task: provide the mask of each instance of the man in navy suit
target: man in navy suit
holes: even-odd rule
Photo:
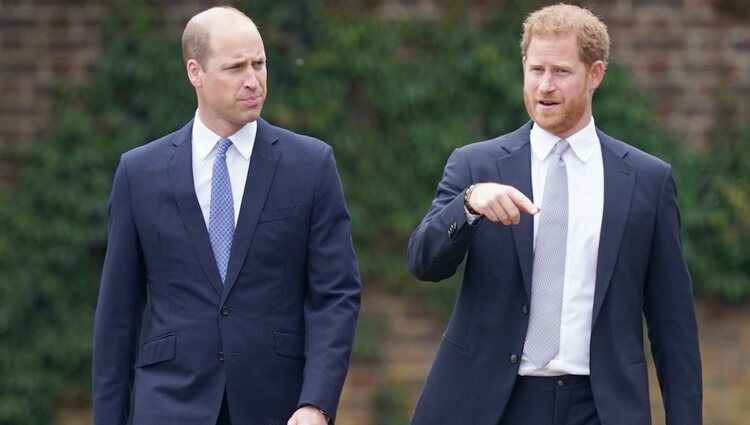
[[[266,58],[262,39],[254,23],[238,9],[217,6],[192,17],[183,33],[183,51],[188,77],[196,92],[199,107],[194,118],[180,130],[124,154],[115,174],[109,209],[109,236],[95,320],[93,363],[93,404],[95,425],[284,425],[321,425],[333,422],[349,362],[360,299],[360,281],[350,234],[350,221],[331,148],[323,142],[270,125],[259,116],[266,96]]]
[[[651,423],[642,320],[645,316],[668,425],[697,425],[702,423],[701,365],[691,282],[681,248],[675,186],[669,165],[596,129],[591,108],[594,93],[604,77],[610,43],[605,24],[587,10],[571,5],[555,5],[538,10],[527,17],[521,42],[525,106],[532,121],[511,133],[454,150],[448,161],[433,204],[409,241],[408,255],[410,271],[421,280],[440,281],[454,274],[461,261],[467,259],[460,293],[414,415],[412,425],[646,425]]]

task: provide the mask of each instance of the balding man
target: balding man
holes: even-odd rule
[[[323,142],[270,125],[259,116],[267,93],[266,51],[256,25],[245,15],[234,8],[216,7],[198,14],[189,21],[183,35],[183,52],[188,77],[196,92],[198,107],[195,117],[180,130],[123,154],[115,176],[109,207],[109,235],[95,319],[93,363],[93,404],[95,425],[224,425],[320,425],[333,422],[349,360],[360,302],[360,281],[350,235],[350,220],[331,148]]]

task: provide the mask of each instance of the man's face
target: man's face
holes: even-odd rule
[[[591,99],[604,74],[604,64],[599,60],[587,68],[579,56],[576,36],[572,34],[556,35],[533,36],[523,60],[524,80],[524,102],[529,115],[536,124],[559,137],[565,139],[583,128],[590,122],[591,112]]]
[[[266,58],[263,43],[259,33],[252,23],[243,21],[231,21],[221,28],[212,28],[210,39],[210,53],[203,67],[192,59],[187,65],[190,81],[196,89],[200,118],[207,127],[222,137],[226,137],[236,132],[244,125],[257,119],[260,115],[267,91],[267,81]]]

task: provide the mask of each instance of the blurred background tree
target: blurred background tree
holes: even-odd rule
[[[374,15],[368,3],[345,2],[248,0],[237,4],[260,24],[269,60],[269,96],[263,116],[273,123],[323,139],[334,147],[354,223],[354,236],[365,284],[421,296],[422,303],[443,316],[450,311],[456,283],[436,286],[416,283],[405,268],[405,241],[428,207],[449,152],[460,145],[506,133],[527,121],[521,94],[522,81],[518,43],[522,19],[539,1],[506,0],[496,14],[470,20],[460,2],[448,2],[445,11],[434,20],[408,21],[383,20]],[[165,35],[162,10],[146,1],[112,1],[105,27],[107,48],[92,82],[84,87],[60,86],[55,107],[58,122],[48,136],[36,141],[14,189],[0,200],[0,221],[6,223],[0,245],[0,337],[0,425],[19,425],[49,423],[51,399],[84,399],[88,397],[92,321],[99,275],[106,246],[106,203],[118,157],[123,152],[180,127],[195,112],[194,94],[184,75],[178,38]],[[738,302],[750,296],[749,218],[750,128],[723,122],[714,146],[698,154],[682,150],[671,136],[659,130],[648,99],[636,90],[624,70],[614,63],[594,101],[597,125],[613,136],[643,148],[675,164],[683,209],[686,247],[698,292]],[[365,358],[376,358],[377,323],[364,319],[371,331],[358,333],[358,350]],[[379,408],[406,409],[386,386],[372,403]],[[381,412],[379,421],[405,422],[405,412]]]

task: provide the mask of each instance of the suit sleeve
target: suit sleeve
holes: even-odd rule
[[[665,407],[667,425],[700,425],[702,421],[702,391],[701,362],[698,341],[698,335],[691,280],[682,251],[680,236],[680,221],[674,180],[669,168],[664,178],[658,207],[644,300],[644,311],[647,322],[650,342]]]
[[[144,263],[135,224],[133,219],[126,163],[123,156],[115,176],[109,206],[109,221],[108,244],[101,279],[94,323],[93,362],[92,373],[94,425],[124,425],[128,422],[135,352],[145,298]]]
[[[344,196],[331,147],[324,152],[316,185],[309,231],[307,254],[308,285],[304,311],[306,335],[305,350],[306,361],[303,385],[298,406],[313,404],[334,418],[347,371],[353,343],[355,327],[360,305],[361,283],[351,237],[351,220],[345,204]]]
[[[423,220],[410,237],[407,253],[410,272],[420,280],[440,281],[453,275],[464,258],[472,240],[483,219],[479,218],[470,226],[467,222],[464,201],[465,190],[473,183],[467,159],[461,149],[456,149],[450,156],[445,167],[442,179],[439,183],[436,196]]]

